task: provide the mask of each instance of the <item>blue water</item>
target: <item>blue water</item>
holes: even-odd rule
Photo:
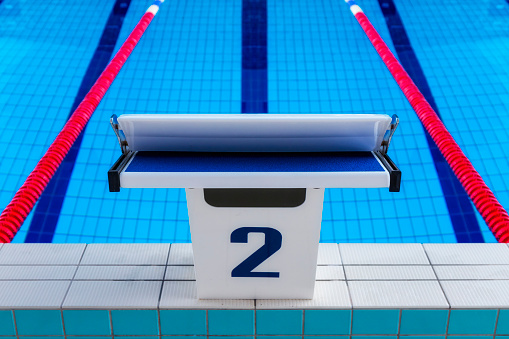
[[[328,189],[325,193],[321,238],[322,242],[418,242],[495,241],[483,220],[447,175],[427,139],[420,122],[345,4],[340,1],[269,0],[265,1],[235,1],[191,0],[180,2],[165,2],[87,126],[72,169],[64,173],[64,189],[58,189],[37,209],[45,212],[42,223],[32,223],[32,212],[16,237],[15,242],[24,242],[28,233],[57,242],[189,242],[190,238],[185,193],[179,189],[124,189],[119,193],[108,192],[107,171],[121,153],[108,121],[111,114],[134,113],[250,113],[254,110],[276,113],[373,113],[398,114],[401,121],[388,153],[402,171],[401,193],[389,193],[387,189]],[[93,55],[113,43],[115,52],[151,3],[144,0],[93,0],[81,2],[0,0],[0,198],[0,208],[6,206],[64,124],[83,83],[88,81],[97,59]],[[410,67],[429,86],[429,92],[446,126],[503,205],[509,208],[509,62],[509,4],[503,0],[441,2],[439,7],[425,0],[360,0],[359,4],[392,50],[401,52],[403,43],[410,45],[415,61]],[[392,2],[408,42],[391,25]],[[113,26],[121,29],[117,40],[107,41],[101,39]],[[252,18],[264,12],[265,2],[267,21]],[[112,14],[126,17],[111,25]],[[252,62],[256,55],[266,58],[264,62]],[[250,91],[248,85],[257,83],[261,85]],[[413,57],[397,55],[403,62]],[[54,231],[44,226],[54,223]]]

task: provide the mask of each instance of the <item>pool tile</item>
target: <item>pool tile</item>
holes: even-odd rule
[[[206,335],[207,331],[206,310],[160,310],[161,335]]]
[[[158,315],[156,310],[112,310],[111,313],[113,329],[114,335],[159,335]]]
[[[32,243],[28,244],[5,244],[0,252],[0,265],[75,265],[79,264],[81,258],[86,245],[84,244],[65,244]]]
[[[497,328],[496,333],[498,335],[509,335],[509,310],[505,309],[507,310],[500,310],[499,315]]]
[[[399,310],[353,310],[352,334],[397,334],[399,325]]]
[[[303,310],[256,310],[256,327],[257,335],[302,335],[302,330]]]
[[[57,266],[22,265],[18,266],[5,266],[0,269],[0,280],[71,280],[77,270],[77,266]]]
[[[504,244],[467,243],[455,244],[440,244],[424,244],[425,251],[428,255],[430,260],[433,265],[457,265],[466,264],[470,265],[499,264],[507,264],[509,261],[509,248]]]
[[[71,282],[69,281],[0,281],[0,309],[19,309],[28,308],[55,309],[59,309],[62,302]]]
[[[248,299],[238,299],[218,300],[198,299],[196,281],[165,281],[159,304],[160,309],[212,309],[254,309],[254,300]]]
[[[75,280],[146,280],[144,281],[153,280],[162,280],[164,275],[165,267],[163,266],[80,266],[76,273]]]
[[[4,310],[0,311],[0,336],[16,335],[15,330],[12,311],[11,311]]]
[[[63,304],[63,307],[67,309],[109,309],[113,308],[122,309],[153,309],[157,308],[158,301],[162,282],[158,281],[73,281]]]
[[[166,263],[170,246],[169,244],[89,244],[86,249],[81,262],[82,265],[163,265]]]
[[[342,265],[339,249],[338,244],[332,243],[320,243],[318,250],[317,265]]]
[[[390,280],[437,280],[431,265],[419,265],[380,266],[366,265],[364,266],[345,266],[345,273],[348,280],[365,280],[369,281]]]
[[[168,280],[184,280],[182,281],[188,280],[192,281],[196,280],[195,274],[195,270],[194,266],[167,266],[166,271],[165,278],[163,279]]]
[[[177,243],[171,245],[170,252],[167,264],[170,265],[194,265],[193,251],[191,243]]]
[[[254,310],[210,310],[208,313],[208,321],[209,335],[254,335]]]
[[[400,330],[400,334],[408,335],[409,334],[423,334],[438,335],[442,334],[445,335],[447,330],[447,324],[449,312],[448,310],[402,310]]]
[[[109,312],[105,310],[64,310],[63,315],[66,333],[68,335],[111,335],[110,321]]]
[[[346,243],[339,245],[342,259],[344,265],[362,265],[366,264],[371,265],[429,265],[429,262],[421,244],[401,244],[379,243]]]
[[[509,280],[509,265],[439,265],[435,265],[433,268],[436,273],[437,277],[441,280]]]
[[[17,328],[19,336],[32,335],[64,335],[63,330],[61,314],[60,310],[16,310],[14,314],[15,314]]]
[[[262,299],[256,300],[256,308],[259,309],[335,309],[351,309],[350,295],[345,281],[316,281],[313,299],[309,300],[299,300],[283,299],[279,300],[275,299]]]
[[[382,309],[393,308],[449,308],[449,305],[445,297],[438,281],[415,280],[417,281],[349,281],[348,284],[354,308],[362,308],[371,309],[378,308]]]
[[[350,334],[351,318],[351,310],[306,310],[305,312],[304,335],[346,335]]]
[[[316,269],[316,280],[319,281],[342,280],[345,280],[345,276],[343,268],[343,266],[334,266],[330,265],[328,266],[317,266]]]
[[[483,309],[506,308],[509,304],[509,293],[500,293],[500,291],[509,291],[509,280],[456,280],[454,281],[441,281],[440,283],[451,306],[451,308],[478,309]]]
[[[495,327],[498,310],[451,310],[449,323],[448,334],[480,334],[493,335],[495,331]]]

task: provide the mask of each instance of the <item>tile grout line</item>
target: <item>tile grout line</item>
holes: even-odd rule
[[[493,339],[495,339],[497,334],[497,330],[500,314],[500,307],[497,311],[497,315],[495,324],[495,328],[494,332]]]
[[[401,332],[401,327],[402,313],[403,309],[400,308],[399,312],[398,327],[397,334],[397,338],[400,338]]]
[[[254,339],[258,338],[257,337],[257,299],[254,299],[254,311],[253,309],[254,315]]]
[[[169,262],[170,254],[172,249],[172,245],[170,242],[168,249],[167,257],[163,275],[162,280],[160,291],[157,304],[158,325],[159,336],[162,336],[162,330],[160,312],[160,306],[162,295],[163,290],[165,282],[166,273]]]
[[[344,280],[347,286],[347,289],[351,307],[351,325],[350,332],[352,335],[353,323],[353,310],[354,308],[352,296],[350,292],[349,280],[348,279],[346,272],[345,265],[341,251],[341,247],[339,243],[337,244],[337,248],[340,258],[345,279],[346,280]]]
[[[305,309],[302,309],[302,319],[301,334],[301,338],[304,339],[305,327]]]
[[[431,267],[442,292],[445,299],[448,304],[449,308],[449,317],[450,315],[450,310],[452,307],[450,302],[443,288],[441,281],[438,276],[435,270],[433,263],[432,263],[428,253],[425,246],[421,242],[421,248],[422,248]]]
[[[354,312],[353,300],[350,291],[350,289],[346,272],[345,265],[341,251],[341,247],[339,243],[337,243],[337,248],[340,258],[345,280],[344,280],[347,287],[348,294],[351,306],[350,311],[350,315],[349,334],[349,338],[352,338],[353,332],[353,322]]]
[[[110,335],[112,339],[116,338],[115,337],[114,333],[114,329],[112,317],[112,310],[110,309],[109,308],[108,312],[110,327]]]
[[[79,260],[77,266],[76,264],[76,269],[73,276],[70,281],[69,285],[60,305],[60,309],[62,312],[63,308],[63,305],[68,294],[70,290],[78,271],[80,265],[86,251],[88,247],[88,244],[85,244],[85,246]],[[62,322],[64,321],[63,316],[63,311],[62,314]],[[65,336],[65,331],[64,334]]]
[[[13,310],[15,309],[11,310],[14,324],[15,330],[15,334],[17,339],[19,339],[19,335],[17,323],[15,314],[15,310]]]

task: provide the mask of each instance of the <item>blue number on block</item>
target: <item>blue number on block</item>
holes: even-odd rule
[[[231,235],[231,243],[248,243],[248,233],[263,233],[265,236],[265,244],[231,271],[231,277],[258,277],[279,278],[279,272],[251,272],[254,269],[267,259],[281,248],[282,240],[282,235],[278,230],[267,227],[242,227],[233,231]]]

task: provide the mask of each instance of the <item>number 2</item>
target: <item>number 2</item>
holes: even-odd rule
[[[258,266],[281,248],[282,240],[282,235],[278,230],[267,227],[242,227],[235,230],[231,233],[231,243],[248,243],[248,233],[263,233],[265,236],[265,243],[261,247],[232,270],[231,277],[256,277],[279,278],[279,272],[251,272]]]

